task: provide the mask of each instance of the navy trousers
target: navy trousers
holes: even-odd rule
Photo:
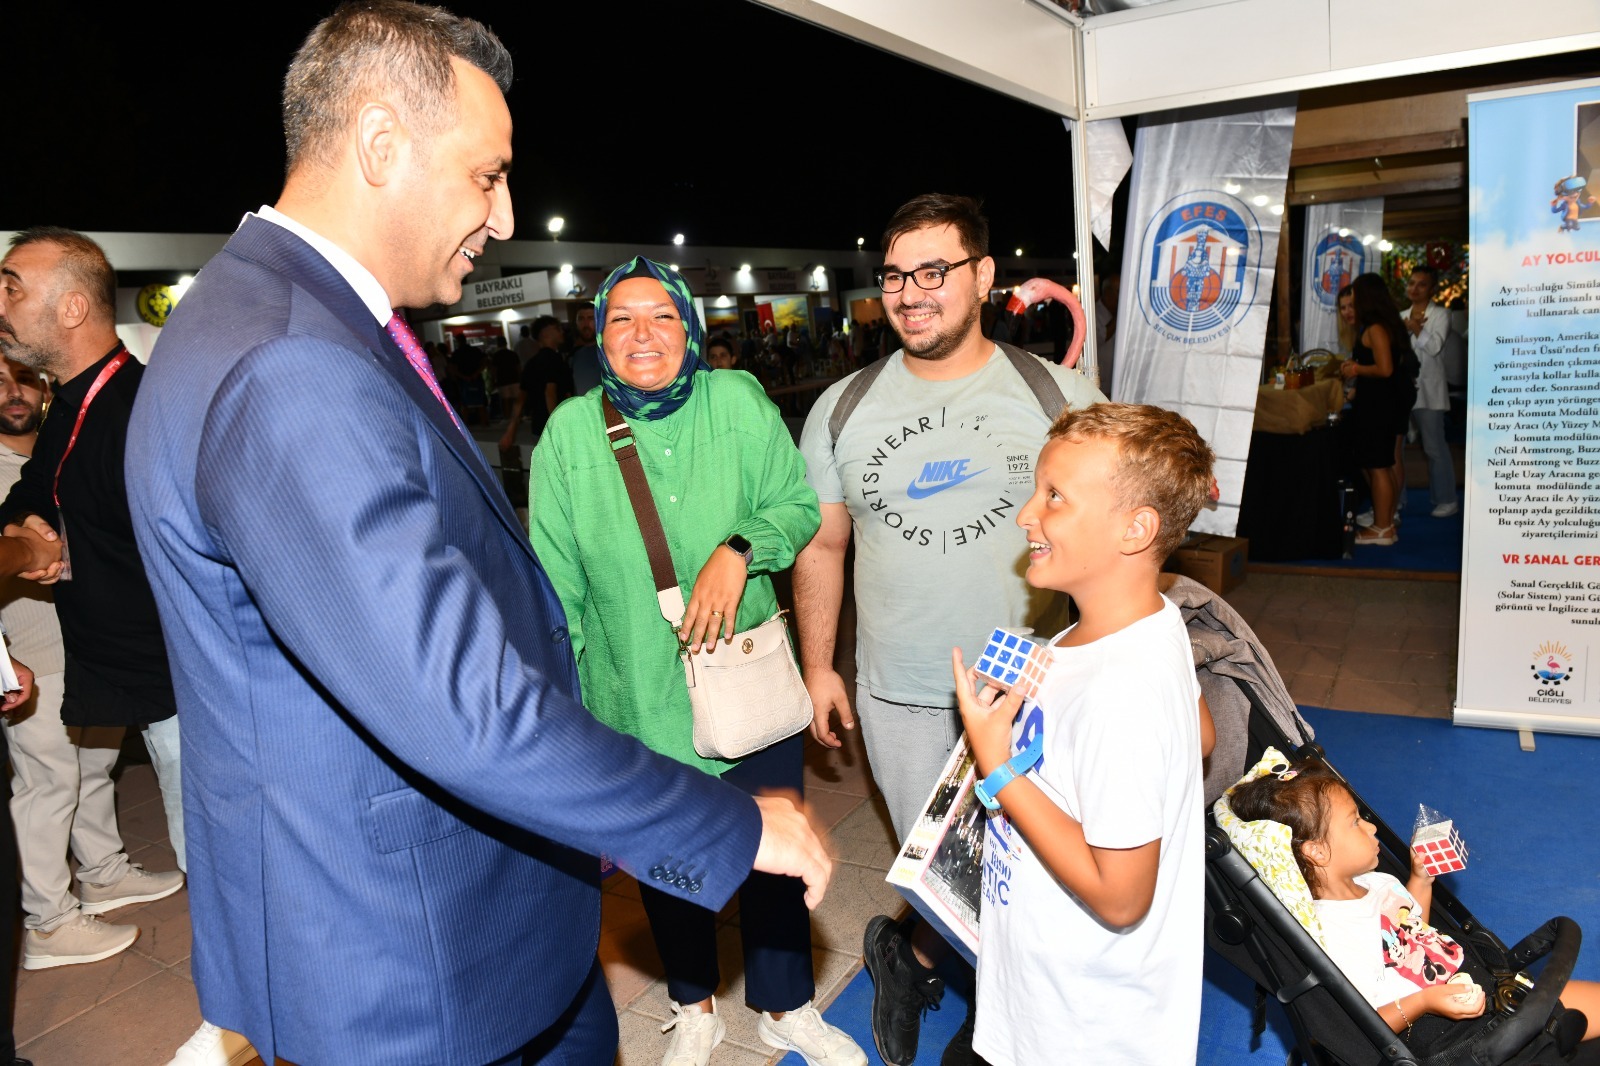
[[[754,1009],[777,1013],[799,1008],[815,995],[809,912],[804,901],[804,884],[800,879],[753,872],[739,889],[740,927],[746,983],[746,1003]],[[715,994],[720,984],[714,913],[683,898],[663,893],[640,881],[640,893],[667,976],[669,995],[679,1003],[697,1003]],[[803,732],[747,757],[723,775],[722,780],[753,794],[770,788],[803,792]]]

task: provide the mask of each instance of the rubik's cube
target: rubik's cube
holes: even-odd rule
[[[991,683],[1003,689],[1017,691],[1025,698],[1035,698],[1046,671],[1045,652],[1038,643],[1001,628],[995,628],[991,634],[979,658],[975,668],[977,673]]]
[[[1411,845],[1417,864],[1427,873],[1434,876],[1465,869],[1468,851],[1451,819],[1445,819],[1421,826],[1414,833]]]

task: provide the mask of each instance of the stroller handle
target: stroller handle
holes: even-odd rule
[[[1512,948],[1512,959],[1520,967],[1548,954],[1546,965],[1519,1008],[1486,1034],[1480,1042],[1457,1062],[1459,1066],[1482,1064],[1489,1066],[1507,1061],[1536,1038],[1548,1022],[1571,975],[1581,946],[1581,929],[1574,920],[1564,916],[1552,919]]]

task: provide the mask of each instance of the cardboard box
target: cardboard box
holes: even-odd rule
[[[1195,534],[1175,549],[1167,562],[1165,569],[1194,579],[1219,595],[1228,593],[1245,579],[1248,543],[1245,538],[1229,537],[1207,534]]]

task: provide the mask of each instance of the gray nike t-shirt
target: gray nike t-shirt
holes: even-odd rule
[[[926,706],[955,706],[949,649],[959,645],[969,666],[994,626],[1031,626],[1043,633],[1064,628],[1065,602],[1062,594],[1035,590],[1025,583],[1026,537],[1015,523],[1018,513],[1033,491],[1033,467],[1051,420],[998,346],[987,363],[971,375],[952,381],[928,381],[909,372],[898,350],[845,424],[836,446],[830,444],[828,422],[849,378],[827,389],[810,412],[800,440],[809,481],[823,504],[845,502],[855,527],[858,681],[880,699]],[[1105,400],[1079,373],[1045,362],[1072,408]]]

